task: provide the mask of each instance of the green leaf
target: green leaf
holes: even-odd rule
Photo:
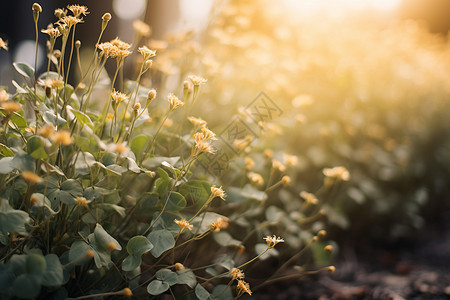
[[[159,156],[157,157],[152,157],[148,158],[143,161],[142,165],[149,169],[152,169],[161,166],[161,163],[165,161],[172,165],[173,166],[178,162],[180,158],[179,156],[175,157],[165,157]]]
[[[49,188],[50,194],[49,192],[48,198],[52,201],[57,203],[62,202],[68,205],[73,205],[77,204],[76,198],[83,196],[83,189],[80,183],[73,179],[69,179],[64,181],[59,188],[53,189]]]
[[[102,249],[106,250],[110,250],[113,248],[120,251],[122,248],[116,239],[115,239],[105,231],[101,225],[97,223],[95,228],[94,231],[94,235],[96,244],[100,246]]]
[[[77,156],[75,155],[71,161],[75,168],[75,173],[81,175],[88,175],[90,171],[89,168],[91,166],[96,162],[95,158],[91,153],[87,152],[82,152]]]
[[[14,154],[10,148],[5,145],[0,143],[0,154],[6,157],[13,157],[14,155]]]
[[[11,232],[15,232],[23,234],[26,234],[25,224],[29,222],[29,215],[25,212],[20,210],[16,210],[12,208],[9,204],[7,200],[0,198],[0,234],[6,235]]]
[[[167,173],[163,169],[159,168],[156,170],[160,177],[155,182],[155,188],[156,194],[157,192],[160,197],[162,197],[168,193],[172,186],[172,182],[170,178]]]
[[[16,112],[15,112],[11,115],[10,120],[11,122],[19,128],[24,128],[28,127],[28,125],[26,121],[21,115]]]
[[[153,256],[157,258],[158,257],[164,252],[174,247],[175,245],[175,240],[172,234],[168,230],[164,229],[160,229],[156,230],[153,230],[147,237],[148,239],[154,246],[150,251]]]
[[[234,298],[231,289],[231,287],[223,284],[218,284],[213,290],[211,295],[213,299],[224,300],[233,300]]]
[[[187,269],[183,270],[181,270],[177,271],[178,279],[178,284],[185,284],[192,288],[194,288],[197,283],[197,280],[195,275],[191,270]]]
[[[37,159],[47,159],[48,157],[44,147],[44,143],[43,139],[39,136],[35,135],[35,136],[30,137],[27,143],[27,152],[33,157]]]
[[[55,126],[57,125],[56,122],[56,116],[53,112],[46,110],[42,115],[42,117],[45,122],[50,123]],[[56,127],[61,127],[68,122],[58,114],[58,126]]]
[[[34,68],[25,63],[18,62],[14,62],[13,65],[17,72],[26,78],[30,79],[34,78],[34,72],[35,74]]]
[[[0,174],[7,174],[14,170],[14,168],[11,163],[13,159],[13,157],[6,157],[1,159],[0,160]]]
[[[211,299],[211,295],[209,293],[201,284],[197,284],[195,288],[195,294],[198,298],[200,300],[206,300]]]
[[[178,281],[178,274],[168,269],[161,269],[157,271],[155,275],[157,279],[158,279],[169,284],[171,286],[177,283]]]
[[[87,254],[89,250],[93,250],[91,246],[90,246],[85,242],[81,240],[79,240],[72,243],[72,244],[69,251],[69,261],[74,265],[82,265],[89,261],[91,258],[88,257]]]
[[[198,180],[190,180],[184,184],[179,188],[179,192],[189,201],[193,203],[199,208],[207,201],[211,193],[211,184],[206,181]]]
[[[124,259],[122,263],[122,270],[128,272],[133,270],[140,266],[142,259],[140,255],[130,255]]]
[[[213,235],[215,241],[220,245],[225,247],[230,246],[239,246],[240,244],[240,242],[232,237],[228,232],[224,231],[221,231]]]
[[[60,262],[58,257],[54,254],[50,254],[45,256],[46,265],[46,269],[43,275],[42,276],[42,285],[50,287],[55,287],[59,286],[63,284],[63,268]]]
[[[167,194],[161,200],[164,206],[168,198],[168,202],[166,208],[166,209],[170,211],[178,211],[186,207],[186,201],[185,199],[180,193],[176,192],[170,192],[172,193]],[[170,194],[170,198],[169,195],[169,194]]]
[[[149,251],[153,248],[153,244],[144,236],[133,236],[128,242],[126,247],[127,251],[130,255],[138,255],[140,256],[145,253]]]
[[[16,86],[16,92],[19,94],[28,94],[29,92],[25,89],[20,86],[15,80],[12,80],[12,84],[13,84],[15,88]]]
[[[32,156],[26,155],[15,155],[12,161],[11,162],[11,166],[16,169],[21,170],[35,171],[35,160]]]
[[[20,298],[29,299],[37,297],[39,294],[41,289],[40,282],[40,277],[34,275],[26,274],[20,274],[14,281],[12,285],[12,290],[15,296]]]
[[[147,287],[147,292],[152,295],[159,295],[163,293],[169,289],[169,284],[156,279],[149,283],[149,284]]]
[[[71,107],[68,107],[71,112],[73,113],[77,120],[81,125],[86,125],[92,129],[94,126],[93,122],[92,121],[89,116],[82,112],[75,109]]]
[[[41,276],[44,272],[46,268],[46,263],[45,259],[42,254],[37,254],[31,253],[33,254],[28,254],[26,260],[26,272],[32,275],[34,275]]]
[[[133,140],[131,142],[130,148],[135,155],[138,161],[139,161],[145,150],[150,140],[149,136],[145,135],[140,135],[133,138]]]

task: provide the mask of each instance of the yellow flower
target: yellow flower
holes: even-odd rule
[[[48,28],[46,29],[42,29],[41,32],[47,34],[48,34],[51,39],[54,39],[60,36],[61,34],[61,32],[56,28]]]
[[[174,94],[170,93],[168,96],[168,100],[170,104],[170,110],[172,111],[179,107],[184,105],[184,102],[183,102],[177,98]]]
[[[287,166],[294,166],[298,164],[298,157],[294,155],[284,154],[284,161]]]
[[[289,185],[291,181],[291,178],[290,177],[286,175],[287,176],[283,176],[281,180],[282,184],[285,186]]]
[[[273,160],[272,162],[272,166],[273,168],[278,170],[282,172],[286,170],[286,168],[281,162],[277,160]]]
[[[177,262],[176,264],[175,262],[175,269],[178,271],[185,270],[185,268],[183,264]]]
[[[125,288],[122,290],[122,294],[127,297],[131,297],[133,294],[130,288]]]
[[[73,143],[73,139],[70,134],[70,132],[66,130],[61,130],[63,131],[58,131],[52,134],[51,139],[56,143],[65,146],[67,146]]]
[[[228,227],[229,223],[229,218],[225,217],[219,217],[212,223],[210,225],[212,228],[214,232],[218,232],[222,229],[224,229]]]
[[[80,16],[82,13],[85,17],[88,13],[89,15],[88,8],[86,6],[76,5],[68,5],[67,7],[74,15],[76,17]]]
[[[344,181],[348,181],[350,178],[350,174],[348,170],[344,167],[340,166],[332,168],[327,168],[323,169],[323,174],[328,177],[331,178],[335,178]]]
[[[156,56],[156,50],[151,50],[145,46],[141,47],[137,50],[142,54],[144,60],[147,60],[151,58],[152,57]]]
[[[55,127],[51,124],[47,124],[40,128],[39,133],[42,136],[46,138],[50,137],[53,132],[55,131]]]
[[[262,176],[260,174],[253,172],[249,172],[247,175],[251,183],[257,186],[262,186],[264,184],[264,180]]]
[[[314,194],[306,192],[307,191],[302,191],[301,193],[300,191],[300,195],[308,204],[312,204],[314,205],[318,203],[318,200]]]
[[[20,104],[14,101],[6,101],[1,104],[2,107],[9,115],[20,110],[21,110],[21,108]]]
[[[268,248],[272,248],[279,243],[283,242],[285,241],[281,238],[274,235],[272,237],[268,236],[263,239],[266,240],[266,241]]]
[[[243,280],[245,278],[245,274],[238,268],[233,268],[231,272],[232,279],[234,280],[238,279],[239,280]]]
[[[0,39],[0,48],[2,48],[6,50],[8,50],[7,41],[4,41],[1,37]]]
[[[187,220],[183,218],[184,219],[179,220],[175,219],[174,222],[180,227],[180,231],[184,231],[184,229],[187,229],[192,230],[193,226],[193,225],[190,224]]]
[[[212,196],[213,198],[218,197],[219,197],[223,200],[225,200],[226,196],[226,195],[222,187],[217,188],[214,184],[211,188]]]
[[[249,283],[248,283],[243,280],[239,280],[237,285],[238,289],[240,292],[241,293],[248,293],[250,296],[252,293],[250,289]]]
[[[213,154],[215,151],[212,145],[205,140],[199,140],[195,145],[195,155],[197,155],[204,152]],[[200,134],[200,135],[204,136],[201,134]]]
[[[38,175],[33,172],[29,171],[23,171],[21,174],[25,181],[26,181],[30,184],[34,184],[42,182],[42,178],[38,176]]]
[[[114,115],[115,114],[109,113],[107,115],[107,119],[113,119]]]
[[[169,118],[168,117],[165,121],[164,120],[163,127],[168,128],[170,128],[173,124],[173,120]]]
[[[254,168],[256,165],[254,160],[250,157],[246,157],[245,160],[245,168],[246,170],[250,170]]]
[[[120,155],[124,153],[128,150],[128,147],[127,147],[122,143],[118,144],[116,144],[114,148],[114,151]]]
[[[127,98],[126,94],[119,92],[114,89],[112,94],[111,95],[112,98],[115,104],[116,105],[117,105],[126,100],[127,100]]]
[[[59,19],[60,19],[66,16],[67,15],[67,11],[68,10],[59,8],[54,11],[54,15]]]
[[[0,92],[0,103],[3,102],[4,102],[8,100],[10,96],[10,94],[5,91],[7,90],[1,89]],[[1,40],[1,37],[0,39]],[[1,41],[0,42],[1,44]]]
[[[147,37],[150,36],[151,32],[151,29],[149,25],[145,23],[140,20],[135,20],[133,23],[133,27],[137,33],[141,36]]]
[[[202,118],[198,118],[191,116],[187,118],[194,126],[198,127],[202,127],[207,125],[207,122],[201,119]]]
[[[111,44],[116,47],[120,50],[128,50],[131,46],[131,45],[121,40],[117,37],[115,39],[110,41]]]
[[[76,198],[78,206],[87,206],[89,202],[88,202],[86,198],[82,197],[78,197]]]
[[[204,78],[196,75],[192,75],[188,76],[188,78],[192,83],[195,86],[200,86],[198,85],[203,84],[207,82],[207,79]]]
[[[58,24],[65,26],[69,29],[74,25],[83,22],[83,20],[74,16],[65,16],[61,18],[57,23]]]
[[[206,127],[202,127],[201,130],[206,141],[207,140],[217,140],[216,135],[215,133],[210,130]]]
[[[334,273],[336,269],[335,266],[330,266],[328,268],[327,266],[327,270],[331,273]]]

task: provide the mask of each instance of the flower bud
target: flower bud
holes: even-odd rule
[[[105,30],[106,27],[108,23],[111,18],[111,14],[109,13],[105,13],[102,17],[102,31]]]
[[[78,50],[81,46],[81,41],[79,40],[78,39],[75,43],[75,46]]]

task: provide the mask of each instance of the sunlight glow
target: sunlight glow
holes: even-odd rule
[[[326,0],[283,0],[284,3],[290,8],[297,10],[301,14],[310,14],[325,10],[330,11],[332,10],[340,12],[338,13],[343,13],[347,11],[352,11],[364,9],[374,9],[384,11],[392,11],[400,4],[401,0],[336,0],[332,1]]]

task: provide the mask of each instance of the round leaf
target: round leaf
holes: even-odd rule
[[[122,263],[122,270],[128,272],[133,270],[140,266],[140,265],[142,261],[141,256],[134,255],[130,255],[124,259]]]
[[[145,253],[149,251],[153,248],[153,244],[144,236],[133,236],[128,242],[126,247],[127,251],[130,255],[136,255],[140,256]]]
[[[157,258],[158,257],[164,252],[174,247],[175,245],[175,240],[173,236],[170,232],[165,229],[158,229],[160,230],[155,230],[150,233],[147,237],[148,239],[154,246],[150,251],[153,256]]]
[[[158,295],[163,293],[168,290],[170,286],[169,285],[168,283],[160,281],[161,280],[153,280],[152,283],[151,281],[147,287],[147,292],[152,295]]]

